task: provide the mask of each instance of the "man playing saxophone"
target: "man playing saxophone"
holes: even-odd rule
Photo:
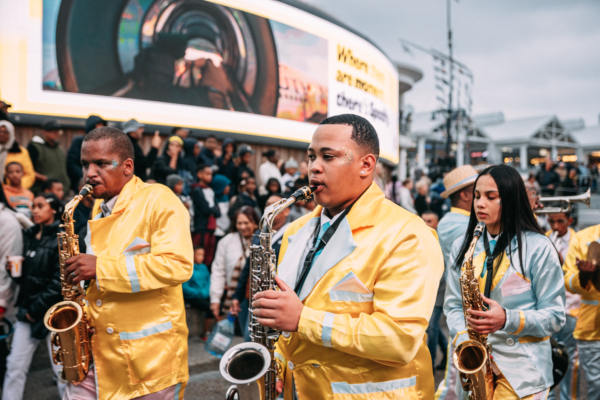
[[[97,199],[85,240],[87,253],[67,259],[69,283],[78,284],[84,280],[89,281],[86,297],[86,312],[94,329],[91,341],[94,364],[83,381],[77,386],[69,384],[65,393],[65,400],[98,399],[124,400],[136,398],[151,399],[182,398],[188,377],[187,354],[187,330],[181,284],[191,278],[193,249],[189,232],[181,227],[189,226],[189,215],[180,200],[166,186],[146,184],[134,175],[132,143],[122,131],[109,127],[100,127],[87,134],[82,144],[81,159],[85,181],[93,187],[93,196]]]
[[[563,278],[557,251],[538,225],[528,203],[526,190],[521,177],[516,170],[509,166],[499,165],[484,169],[475,182],[474,199],[466,237],[455,241],[451,255],[444,309],[451,337],[457,347],[469,338],[466,322],[476,334],[487,335],[487,341],[491,346],[493,361],[494,381],[493,400],[545,399],[553,381],[550,336],[560,330],[565,321],[565,295]],[[474,275],[478,281],[478,286],[483,301],[488,307],[488,311],[463,310],[463,296],[460,285],[461,267],[478,222],[485,223],[486,228],[481,238],[485,251],[473,258]],[[461,383],[457,381],[457,395],[466,399],[468,394],[462,391]]]
[[[434,387],[431,360],[424,336],[434,305],[436,293],[443,269],[443,258],[435,233],[418,217],[387,200],[372,179],[379,152],[379,143],[376,131],[368,121],[356,115],[341,115],[325,119],[314,133],[308,150],[310,187],[315,187],[315,200],[319,206],[311,213],[290,224],[285,233],[280,253],[277,282],[282,291],[265,291],[257,294],[253,302],[254,312],[260,324],[284,331],[277,343],[276,356],[281,361],[282,373],[277,384],[278,391],[284,390],[285,399],[331,399],[339,397],[357,399],[433,399]]]

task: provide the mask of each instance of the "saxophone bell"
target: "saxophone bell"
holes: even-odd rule
[[[250,302],[249,331],[252,342],[239,344],[229,349],[223,356],[220,362],[220,371],[223,377],[228,381],[235,384],[229,388],[226,394],[226,400],[257,400],[261,398],[265,400],[275,400],[278,395],[275,389],[278,374],[281,373],[282,368],[274,353],[276,343],[281,332],[259,324],[253,313],[253,306]],[[260,234],[259,233],[260,245],[250,245],[250,300],[252,301],[257,293],[262,291],[279,289],[275,281],[275,270],[277,261],[271,243],[273,232],[272,225],[275,218],[278,214],[298,201],[309,200],[315,188],[303,187],[292,194],[290,198],[280,200],[266,208],[259,224]]]

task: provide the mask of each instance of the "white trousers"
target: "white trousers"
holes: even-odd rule
[[[68,384],[63,399],[64,400],[97,400],[95,368],[92,366],[83,381],[77,385]],[[183,396],[180,397],[180,392],[181,384],[177,384],[169,387],[161,391],[134,398],[137,400],[183,400]]]
[[[5,374],[4,385],[2,395],[2,400],[22,400],[27,376],[34,353],[41,341],[42,340],[31,338],[31,325],[25,322],[17,321],[14,328],[13,338],[10,353],[7,358],[7,369]],[[58,383],[58,392],[62,398],[66,384],[62,383],[59,378],[59,374],[62,369],[61,365],[55,365],[52,361],[52,346],[50,342],[50,334],[48,334],[46,340],[52,367]]]

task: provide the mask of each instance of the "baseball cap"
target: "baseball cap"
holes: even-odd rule
[[[56,131],[61,130],[61,126],[56,119],[47,119],[42,122],[41,128],[46,131]]]
[[[145,127],[145,125],[141,123],[134,119],[130,120],[122,123],[122,129],[125,134],[130,133],[136,131],[137,129],[141,127]]]

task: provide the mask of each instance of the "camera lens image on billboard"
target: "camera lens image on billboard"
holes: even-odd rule
[[[201,0],[43,0],[43,89],[47,90],[173,103],[271,116],[297,121],[319,123],[328,114],[328,40],[288,25],[233,8]]]

